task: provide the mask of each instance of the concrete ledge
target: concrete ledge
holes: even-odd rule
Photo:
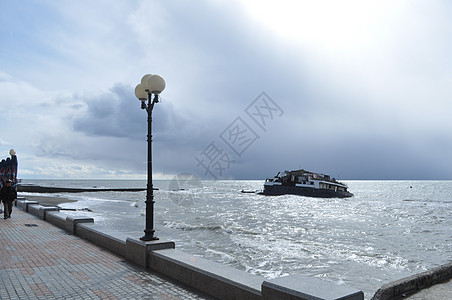
[[[42,215],[43,220],[46,220],[47,216],[48,213],[52,211],[59,211],[60,208],[56,206],[41,206],[39,210],[40,210],[39,214]]]
[[[58,227],[66,230],[66,221],[67,215],[60,212],[54,211],[50,211],[46,213],[46,221]]]
[[[116,235],[116,233],[110,230],[104,226],[97,225],[93,223],[84,223],[77,225],[77,235],[113,252],[124,257],[126,256],[126,239],[122,239]]]
[[[154,270],[164,274],[210,295],[220,299],[261,299],[261,293],[260,289],[264,279],[262,278],[234,268],[217,263],[173,249],[165,249],[163,250],[157,250],[149,252],[150,258],[149,267]]]
[[[405,297],[415,293],[425,288],[427,288],[435,284],[440,283],[449,279],[452,278],[452,263],[449,263],[422,273],[407,277],[382,286],[375,294],[372,298],[372,300],[392,300],[401,299]]]
[[[20,208],[25,211],[26,210],[26,206],[25,202],[28,200],[25,199],[17,199],[15,202],[15,206],[19,208]]]
[[[26,200],[24,199],[17,199],[15,202],[15,206],[16,206],[22,209],[23,210],[24,210],[23,206],[24,204],[22,203]]]
[[[24,197],[18,197],[17,196],[16,201],[13,202],[14,206],[18,206],[18,201],[24,201],[27,199]]]
[[[36,201],[24,200],[16,200],[16,206],[27,212],[28,212],[28,209],[29,205],[33,205],[40,204]]]
[[[71,234],[76,234],[76,230],[77,224],[82,223],[93,223],[95,219],[91,218],[82,216],[67,216],[66,219],[65,229]]]
[[[57,211],[60,209],[57,207],[52,207],[39,205],[35,204],[30,204],[32,205],[28,205],[28,211],[29,213],[38,217],[41,219],[45,220],[46,218],[46,212],[51,211]]]
[[[153,250],[168,249],[168,248],[173,249],[175,248],[175,243],[171,241],[163,241],[159,240],[153,241],[149,241],[145,242],[138,239],[131,238],[127,238],[126,241],[126,256],[125,254],[126,259],[131,261],[141,266],[145,267],[149,267],[149,254],[148,256],[149,251]]]
[[[349,287],[335,284],[315,278],[298,275],[292,275],[290,276],[277,278],[272,280],[266,281],[262,284],[262,299],[269,300],[321,300],[325,299],[358,300],[364,300],[364,292]]]
[[[28,205],[28,212],[33,215],[41,218],[42,219],[39,215],[39,209],[40,205],[38,204],[32,204]]]

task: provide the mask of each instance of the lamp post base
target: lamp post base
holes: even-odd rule
[[[152,241],[159,240],[159,238],[154,236],[154,230],[151,231],[153,232],[146,232],[145,230],[145,234],[144,236],[140,238],[140,240],[145,241]]]
[[[142,241],[146,241],[144,242],[149,241],[155,241],[160,239],[156,237],[146,237],[144,236],[139,239]]]
[[[140,240],[145,241],[152,241],[159,240],[159,238],[155,237],[148,237],[144,236],[140,238]]]

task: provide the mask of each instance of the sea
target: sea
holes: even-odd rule
[[[171,180],[154,180],[154,219],[155,236],[163,240],[175,241],[176,249],[270,279],[295,274],[309,276],[362,290],[368,300],[384,284],[452,262],[452,181],[372,181],[356,180],[344,181],[355,196],[343,199],[312,198],[292,195],[266,196],[251,192],[262,190],[264,181],[260,180],[200,180],[192,176],[177,176]],[[96,192],[45,194],[39,195],[64,197],[78,201],[59,205],[66,214],[84,215],[94,218],[94,222],[138,238],[144,235],[146,191],[138,192]],[[107,188],[146,188],[146,180],[22,180],[22,184],[32,184],[57,187]],[[37,194],[23,193],[24,197]]]

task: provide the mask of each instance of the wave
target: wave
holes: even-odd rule
[[[178,221],[165,221],[164,224],[167,227],[175,229],[179,229],[187,231],[198,230],[208,230],[212,231],[223,230],[223,227],[220,225],[202,225],[204,224],[196,225],[188,224],[184,222]]]
[[[230,226],[224,226],[217,224],[190,224],[180,221],[165,221],[164,224],[165,226],[170,228],[183,230],[186,231],[204,230],[211,231],[217,231],[221,233],[228,234],[228,235],[238,233],[236,234],[249,235],[260,235],[260,233],[245,229],[240,227]]]

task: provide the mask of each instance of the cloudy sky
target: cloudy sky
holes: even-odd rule
[[[153,165],[157,178],[169,178],[175,174],[188,173],[211,179],[260,179],[273,175],[278,171],[300,168],[326,173],[341,179],[452,179],[452,6],[451,1],[291,1],[211,0],[187,1],[103,0],[23,1],[1,0],[0,8],[0,158],[8,157],[9,149],[14,148],[19,156],[19,178],[146,178],[147,116],[134,95],[134,89],[145,73],[158,74],[165,78],[167,85],[153,111]]]

